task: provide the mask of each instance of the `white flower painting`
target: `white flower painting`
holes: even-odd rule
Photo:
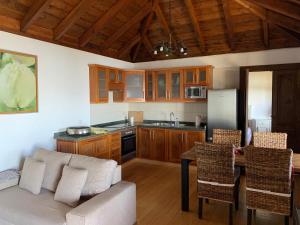
[[[16,113],[33,112],[37,112],[37,57],[35,56],[18,53],[9,52],[0,50],[0,114],[7,113]]]

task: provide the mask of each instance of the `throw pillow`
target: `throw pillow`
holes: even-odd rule
[[[63,167],[68,164],[71,158],[71,154],[58,152],[56,151],[51,151],[43,149],[39,149],[39,150],[35,152],[33,157],[34,159],[42,161],[46,163],[46,166],[44,178],[42,185],[42,188],[55,192],[57,186],[62,174]]]
[[[84,169],[78,169],[67,166],[64,166],[62,176],[59,182],[55,193],[54,200],[62,202],[74,207],[76,206],[80,198],[82,190],[85,184],[88,175],[88,171]]]
[[[25,160],[23,167],[20,181],[19,186],[21,188],[29,191],[37,195],[39,194],[41,189],[46,165],[45,162],[40,161],[27,157]]]
[[[110,188],[110,187],[112,183],[114,174],[117,166],[117,162],[113,160],[101,159],[80,155],[72,155],[69,165],[70,166],[74,168],[79,168],[88,170],[88,175],[86,183],[83,188],[82,193],[83,196],[92,195],[98,194]]]

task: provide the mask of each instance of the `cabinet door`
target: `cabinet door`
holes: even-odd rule
[[[96,157],[95,147],[95,143],[94,140],[89,140],[87,141],[83,141],[79,143],[78,152],[78,154],[83,155],[94,157]]]
[[[199,83],[201,85],[205,85],[207,84],[207,80],[208,76],[206,68],[199,68],[197,72],[197,83]]]
[[[156,100],[161,101],[163,101],[167,100],[167,72],[165,71],[158,71],[160,72],[156,72],[156,84],[155,82],[156,90]]]
[[[109,81],[112,82],[116,82],[117,78],[117,70],[113,69],[109,69],[108,72],[109,70],[108,74],[109,72]]]
[[[154,85],[155,81],[154,83],[154,72],[150,71],[147,71],[146,74],[146,95],[145,97],[147,101],[153,101],[155,99],[154,90],[155,90]]]
[[[112,159],[118,162],[118,164],[121,164],[121,136],[120,132],[116,133],[111,134],[110,139],[111,137],[110,146],[110,159]]]
[[[109,159],[110,157],[110,151],[109,140],[108,136],[103,136],[105,137],[101,137],[95,141],[94,140],[95,150],[95,155],[94,157],[106,159]]]
[[[166,159],[166,130],[164,129],[151,129],[151,135],[152,137],[151,146],[150,158],[154,160],[165,161]]]
[[[169,146],[168,153],[169,151],[168,157],[169,155],[169,161],[174,162],[180,162],[180,157],[183,151],[184,135],[184,131],[176,130],[170,130],[169,132],[169,136],[168,140]]]
[[[197,80],[197,70],[193,68],[191,69],[184,69],[184,83],[187,84],[196,84]]]
[[[137,148],[138,156],[141,158],[145,158],[150,159],[150,154],[151,136],[151,129],[145,128],[139,128],[138,131],[138,150]]]
[[[187,151],[190,150],[193,146],[194,148],[195,142],[205,142],[205,131],[186,131],[184,135],[185,135],[184,141],[185,139],[184,147],[184,151]]]
[[[107,73],[106,69],[101,69],[101,67],[98,71],[98,75],[99,97],[99,101],[102,102],[107,102],[108,100],[108,86]]]
[[[129,101],[136,102],[140,102],[145,100],[144,89],[145,89],[144,85],[145,81],[145,71],[126,71],[125,74],[125,90],[126,100]]]
[[[107,71],[105,68],[97,66],[98,65],[90,65],[89,67],[89,71],[90,91],[90,102],[93,103],[103,103],[108,102],[108,76]]]
[[[170,80],[169,89],[168,94],[169,92],[169,96],[168,96],[170,101],[179,101],[183,99],[183,80],[182,71],[178,70],[174,71],[170,71],[169,76]]]

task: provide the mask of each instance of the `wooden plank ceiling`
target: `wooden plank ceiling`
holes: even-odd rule
[[[252,51],[300,46],[300,0],[171,0],[171,24],[168,18],[168,0],[0,0],[0,30],[6,31],[95,53],[132,62],[137,62],[166,59],[166,57],[152,55],[152,49],[162,40],[167,40],[169,31],[179,41],[183,42],[188,49],[188,57]],[[167,58],[178,58],[183,56],[174,55]]]

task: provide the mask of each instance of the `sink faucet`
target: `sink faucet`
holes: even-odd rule
[[[172,125],[174,121],[175,123],[175,116],[174,112],[171,112],[170,115],[170,122]],[[172,117],[173,115],[173,119],[172,121]]]

